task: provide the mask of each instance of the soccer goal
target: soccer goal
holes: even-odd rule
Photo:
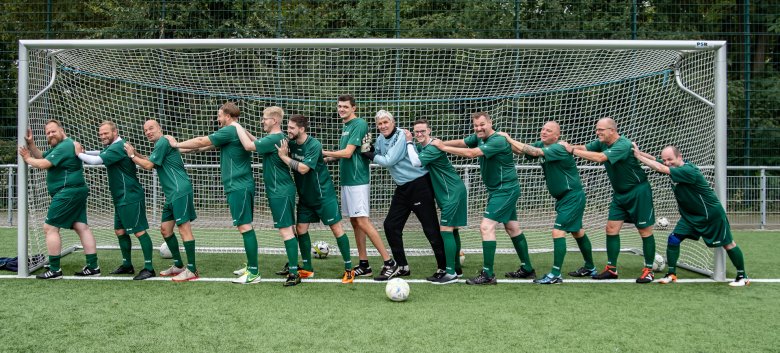
[[[663,145],[677,144],[687,158],[701,167],[725,204],[726,118],[726,42],[716,41],[429,40],[425,39],[214,39],[210,40],[106,40],[20,41],[19,72],[19,142],[28,126],[32,129],[38,145],[47,148],[43,133],[44,123],[52,117],[63,121],[67,135],[92,150],[102,149],[96,134],[102,120],[116,121],[120,134],[146,156],[154,145],[143,136],[142,125],[150,117],[159,120],[164,132],[181,140],[210,134],[217,129],[216,111],[225,100],[237,102],[242,111],[240,122],[256,135],[263,135],[260,117],[265,106],[280,105],[288,114],[299,113],[311,118],[310,132],[329,150],[337,147],[342,124],[336,112],[336,96],[347,93],[357,98],[358,114],[372,124],[375,112],[383,108],[395,114],[399,127],[406,128],[418,117],[430,120],[436,138],[457,140],[472,133],[470,113],[488,111],[497,128],[524,142],[537,141],[542,123],[555,119],[562,127],[563,139],[578,145],[595,139],[594,126],[599,117],[612,117],[618,122],[619,133],[638,143],[644,150],[658,155]],[[192,224],[200,251],[238,251],[242,241],[231,223],[220,180],[217,151],[184,155],[194,185],[198,220]],[[522,195],[516,207],[532,251],[548,251],[551,247],[550,233],[554,219],[553,199],[548,195],[539,165],[517,157],[517,166]],[[25,167],[19,158],[19,212],[19,254],[46,253],[42,228],[49,200],[45,190],[45,172]],[[580,161],[580,170],[588,198],[584,225],[596,248],[604,248],[604,228],[612,190],[602,167]],[[88,220],[101,247],[116,247],[112,208],[104,167],[88,167],[85,172],[90,188]],[[478,230],[486,197],[476,160],[451,157],[469,191],[469,226],[461,231],[465,250],[477,252],[482,248]],[[725,278],[724,255],[706,248],[702,243],[686,241],[680,261],[690,268],[721,280]],[[255,173],[258,183],[255,222],[262,250],[283,252],[283,244],[274,232],[261,178],[262,160],[255,158]],[[656,231],[659,254],[664,255],[666,235],[679,217],[667,177],[651,174],[657,217],[667,217],[672,226]],[[395,185],[385,169],[373,167],[371,181],[372,219],[380,229]],[[156,231],[164,198],[154,172],[138,171],[146,190],[150,233],[160,244]],[[404,239],[408,249],[422,253],[429,247],[412,216]],[[640,253],[641,239],[629,224],[621,239],[624,251]],[[66,231],[63,235],[63,248],[79,246],[76,235]],[[498,248],[512,253],[511,241],[499,231]],[[333,164],[333,176],[338,186],[338,173]],[[326,231],[319,239],[332,240]],[[577,248],[569,238],[569,249]]]

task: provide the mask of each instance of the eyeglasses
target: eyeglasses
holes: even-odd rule
[[[594,131],[598,132],[602,132],[604,131],[614,129],[612,128],[598,128]]]
[[[417,130],[413,131],[415,133],[413,134],[421,135],[427,133],[427,130]]]

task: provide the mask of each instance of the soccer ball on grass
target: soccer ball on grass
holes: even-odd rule
[[[665,270],[666,266],[666,262],[664,258],[664,257],[657,253],[656,253],[654,258],[652,271],[656,272],[660,272]]]
[[[160,247],[159,249],[160,257],[166,259],[170,259],[173,257],[171,251],[168,246],[167,243],[163,242]]]
[[[328,243],[324,241],[318,241],[313,244],[312,248],[312,252],[315,258],[323,259],[327,257],[329,253],[330,249],[330,247]]]
[[[387,282],[385,290],[386,295],[391,301],[400,302],[405,301],[408,297],[410,292],[410,288],[407,282],[400,278],[393,278]]]

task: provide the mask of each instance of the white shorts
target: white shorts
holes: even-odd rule
[[[369,184],[364,185],[348,186],[341,186],[341,197],[342,215],[348,217],[369,217],[370,206],[369,203],[369,195],[370,193]]]

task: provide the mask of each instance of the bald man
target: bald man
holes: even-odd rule
[[[556,200],[555,206],[556,216],[552,233],[554,253],[554,257],[551,272],[539,279],[533,281],[539,284],[557,284],[562,283],[561,269],[567,250],[565,238],[567,232],[572,234],[576,241],[585,261],[584,265],[575,271],[569,272],[569,276],[576,277],[592,276],[597,274],[593,261],[591,243],[582,226],[582,219],[586,203],[586,198],[574,158],[567,152],[563,145],[558,144],[561,135],[559,124],[553,120],[544,124],[540,132],[540,140],[531,144],[525,144],[513,139],[503,132],[498,133],[505,136],[512,147],[513,152],[517,154],[524,154],[527,159],[538,161],[543,171],[548,191]]]
[[[644,257],[644,267],[641,275],[637,278],[636,283],[651,283],[654,279],[652,269],[655,253],[655,243],[652,226],[655,222],[652,191],[645,172],[632,152],[632,141],[618,134],[616,122],[610,118],[601,118],[596,125],[596,131],[597,139],[585,145],[572,145],[562,142],[567,151],[575,156],[604,165],[613,190],[613,196],[610,205],[606,230],[606,244],[608,261],[604,271],[591,278],[599,280],[618,278],[617,261],[620,250],[619,232],[624,222],[635,224],[642,239],[642,246]]]
[[[733,241],[729,223],[723,206],[697,166],[684,160],[678,148],[671,145],[663,149],[661,153],[661,163],[652,156],[639,150],[636,144],[633,144],[635,157],[641,162],[657,172],[669,175],[672,181],[671,185],[678,205],[678,209],[681,217],[673,231],[668,238],[667,252],[668,272],[658,283],[665,284],[677,282],[676,267],[680,252],[680,243],[685,239],[697,240],[701,237],[708,247],[723,247],[737,270],[736,279],[728,285],[736,287],[748,286],[751,282],[745,272],[744,259],[741,248]]]

